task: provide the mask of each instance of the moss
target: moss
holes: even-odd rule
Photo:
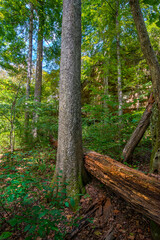
[[[75,207],[71,206],[73,210],[76,210],[79,206],[80,198],[81,194],[85,194],[85,189],[83,183],[82,177],[79,173],[79,175],[76,180],[74,175],[74,177],[73,178],[73,173],[70,177],[69,181],[67,181],[68,185],[66,187],[67,192],[67,196],[73,198],[75,202]]]

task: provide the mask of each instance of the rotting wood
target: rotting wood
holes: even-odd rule
[[[122,156],[123,158],[123,162],[127,162],[130,157],[131,157],[133,152],[135,148],[138,144],[142,138],[150,123],[150,117],[152,113],[152,108],[155,101],[153,95],[153,93],[151,93],[149,98],[148,103],[140,121],[139,121],[138,125],[132,134],[129,140],[125,146],[123,150]]]
[[[84,154],[84,164],[87,171],[93,176],[120,196],[132,205],[136,211],[141,213],[158,224],[160,225],[160,181],[158,176],[153,176],[146,175],[142,172],[131,168],[105,155],[102,155],[93,151]]]
[[[143,214],[160,225],[160,181],[141,172],[134,169],[128,167],[121,163],[114,160],[107,156],[102,155],[95,152],[90,152],[85,154],[84,161],[85,167],[90,174],[91,174],[104,184],[112,189],[116,193],[128,202],[139,212]]]

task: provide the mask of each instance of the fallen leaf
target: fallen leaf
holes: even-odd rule
[[[121,212],[117,209],[116,208],[113,212],[115,213],[113,214],[117,214]]]
[[[126,233],[126,230],[124,229],[120,229],[119,232],[124,233]]]
[[[134,240],[136,238],[133,236],[129,236],[128,239],[130,240]]]
[[[102,233],[98,231],[96,231],[93,233],[97,236],[103,235],[102,234]]]

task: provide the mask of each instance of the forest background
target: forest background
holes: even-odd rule
[[[82,74],[81,78],[82,92],[82,119],[84,147],[98,151],[119,159],[124,146],[136,125],[141,117],[148,98],[151,91],[151,79],[148,67],[141,51],[129,5],[127,1],[118,2],[88,1],[82,1]],[[40,143],[48,141],[50,134],[57,138],[58,104],[58,92],[60,49],[60,41],[62,10],[62,3],[59,1],[47,1],[42,4],[42,2],[33,1],[33,4],[37,4],[34,11],[30,9],[29,1],[1,1],[1,54],[0,58],[1,70],[1,105],[0,132],[1,136],[0,140],[1,152],[9,148],[18,148],[28,144],[31,146],[35,141]],[[158,13],[159,7],[156,1],[144,1],[142,5],[143,12],[150,38],[157,56],[159,59],[159,42],[160,25]],[[33,14],[32,39],[32,74],[31,77],[27,71],[29,44],[30,22],[31,14]],[[144,149],[150,141],[150,133],[148,131],[143,139]],[[41,86],[37,98],[36,91],[38,81]],[[40,51],[38,48],[38,41],[43,42]],[[26,108],[29,115],[29,120],[26,120]],[[29,92],[26,93],[27,84],[29,84]],[[39,62],[38,58],[39,54],[43,56]],[[34,136],[35,127],[38,133]],[[41,20],[43,26],[40,26],[40,18]],[[29,137],[25,136],[27,130]],[[34,115],[38,116],[36,121]],[[26,80],[30,78],[29,83]]]
[[[43,159],[49,160],[56,154],[50,148],[50,144],[54,144],[52,140],[57,139],[58,131],[58,122],[59,80],[62,8],[62,2],[55,0],[34,0],[30,1],[24,0],[10,0],[4,1],[0,0],[0,64],[1,68],[0,79],[0,153],[5,154],[13,159],[24,160],[26,149],[35,161],[33,167],[42,173],[47,169]],[[83,147],[92,150],[108,155],[118,160],[123,160],[122,153],[124,147],[140,119],[143,113],[152,89],[151,77],[148,66],[142,52],[128,1],[120,1],[84,0],[82,4],[82,56],[81,60],[82,114]],[[160,60],[160,30],[159,5],[156,0],[142,0],[141,7],[149,36],[158,60]],[[150,162],[152,133],[154,125],[146,132],[135,153],[149,166]],[[139,160],[124,163],[135,168],[139,168]],[[15,154],[16,149],[21,149],[21,156]],[[55,164],[48,170],[53,173]],[[16,179],[15,175],[9,177]],[[17,185],[23,180],[18,180]],[[37,156],[41,151],[41,156]]]

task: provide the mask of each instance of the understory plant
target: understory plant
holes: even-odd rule
[[[53,165],[48,165],[44,160],[36,159],[35,154],[30,151],[28,155],[23,153],[11,154],[7,153],[3,158],[2,163],[3,170],[0,179],[1,184],[0,195],[0,213],[1,217],[0,224],[2,227],[0,231],[0,240],[5,239],[13,239],[22,237],[24,239],[28,240],[33,239],[37,239],[37,237],[43,238],[43,239],[49,235],[56,240],[63,239],[66,233],[66,227],[71,225],[64,214],[64,208],[69,207],[69,205],[74,205],[74,200],[70,198],[66,198],[65,191],[62,187],[60,192],[54,195],[54,190],[50,183],[51,178],[48,174],[53,173]],[[60,178],[57,183],[60,184]],[[47,175],[50,179],[46,178]]]

